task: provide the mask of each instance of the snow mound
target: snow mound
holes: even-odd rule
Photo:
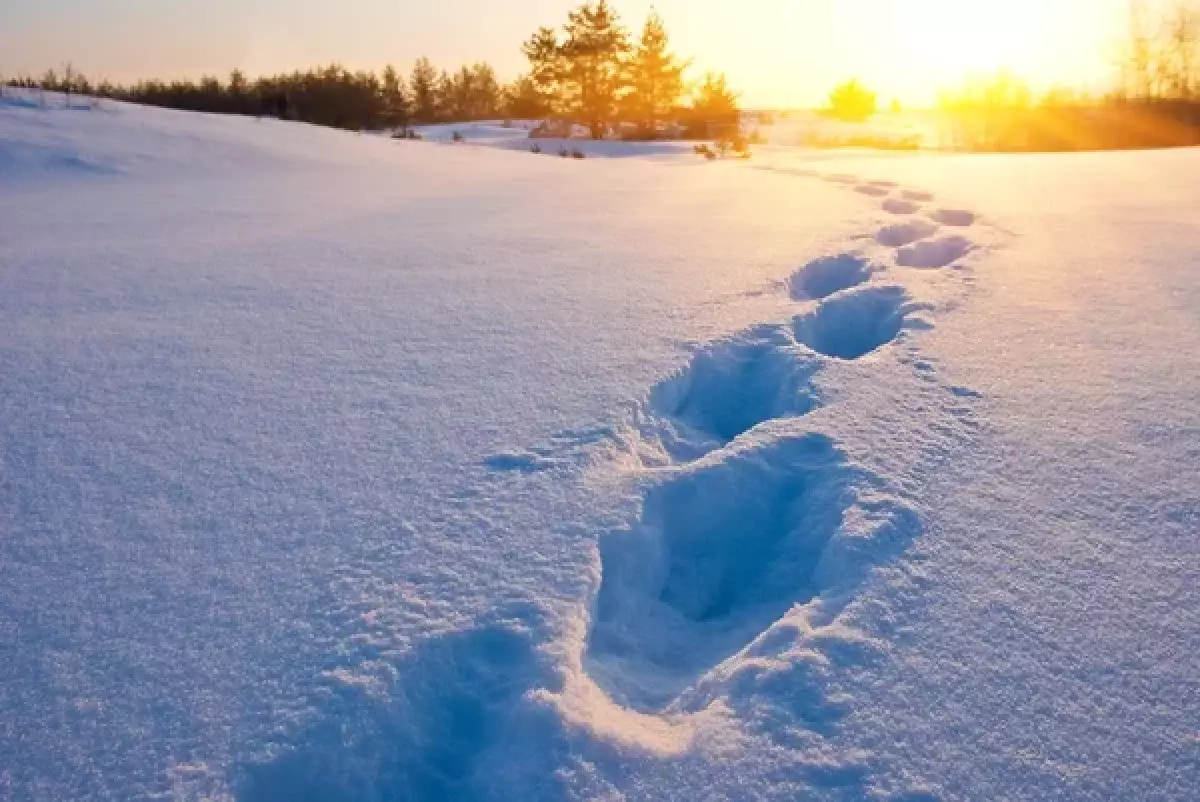
[[[842,253],[820,258],[809,263],[792,275],[789,281],[790,294],[794,300],[819,300],[835,293],[865,283],[876,269],[868,258],[856,253]]]

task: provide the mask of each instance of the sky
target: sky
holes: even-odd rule
[[[1110,57],[1127,0],[741,0],[735,3],[703,0],[610,0],[630,29],[638,30],[652,4],[664,18],[676,51],[694,60],[693,78],[710,69],[724,71],[748,107],[816,106],[840,80],[859,76],[886,101],[895,98],[909,106],[932,102],[939,88],[960,83],[965,76],[1006,68],[1041,87],[1058,84],[1100,89],[1111,76]],[[507,79],[525,69],[520,43],[539,25],[561,25],[575,0],[0,0],[0,74],[38,73],[70,62],[90,77],[124,81],[228,74],[235,67],[252,76],[336,61],[352,68],[377,69],[389,63],[406,66],[423,54],[447,69],[465,62],[488,61]]]

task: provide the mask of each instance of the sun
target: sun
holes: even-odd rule
[[[924,78],[947,83],[975,74],[1011,70],[1034,80],[1050,77],[1033,73],[1053,72],[1056,40],[1069,20],[1070,9],[1066,4],[1052,0],[1007,0],[1003,2],[973,2],[969,0],[906,0],[890,4],[890,16],[898,47],[908,61],[907,69],[922,74]]]

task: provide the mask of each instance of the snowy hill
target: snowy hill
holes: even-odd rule
[[[763,147],[750,163],[712,162],[651,147],[622,159],[558,159],[521,152],[503,132],[477,131],[476,147],[358,135],[269,120],[211,117],[109,104],[76,110],[4,99],[0,124],[0,799],[365,800],[420,799],[1192,799],[1200,782],[1200,374],[1199,151],[1004,157],[838,154]]]

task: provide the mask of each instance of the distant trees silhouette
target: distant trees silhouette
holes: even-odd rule
[[[838,86],[830,93],[826,114],[833,118],[847,122],[863,122],[875,114],[877,107],[877,97],[876,93],[866,88],[856,77]]]
[[[398,128],[421,124],[500,118],[545,119],[556,125],[575,124],[585,127],[595,139],[615,134],[648,139],[685,130],[704,136],[708,128],[737,124],[736,96],[729,91],[723,76],[711,75],[698,88],[690,105],[684,102],[687,89],[683,75],[689,63],[673,55],[663,19],[652,11],[636,44],[607,0],[587,0],[570,13],[560,33],[551,27],[540,27],[521,47],[529,63],[529,72],[502,86],[492,66],[483,62],[465,65],[453,72],[438,69],[428,58],[418,58],[406,76],[390,64],[380,72],[352,71],[338,64],[254,78],[234,69],[225,81],[209,75],[196,80],[147,80],[123,87],[107,82],[94,86],[70,64],[61,75],[52,69],[39,79],[24,77],[8,83],[67,93],[91,94],[136,103],[200,112],[276,117],[354,130]]]
[[[1176,0],[1164,9],[1159,5],[1152,6],[1144,0],[1130,0],[1125,35],[1117,53],[1119,75],[1118,96],[1127,100],[1196,100],[1200,90],[1200,3],[1195,0]],[[1160,14],[1156,19],[1151,15],[1156,11]]]
[[[1095,97],[1056,87],[1038,97],[1022,80],[1006,72],[969,82],[941,97],[940,106],[947,121],[949,146],[966,150],[1017,151],[1099,150],[1200,145],[1200,0],[1174,0],[1168,4],[1129,0],[1127,21],[1114,54],[1117,80],[1109,95]]]

